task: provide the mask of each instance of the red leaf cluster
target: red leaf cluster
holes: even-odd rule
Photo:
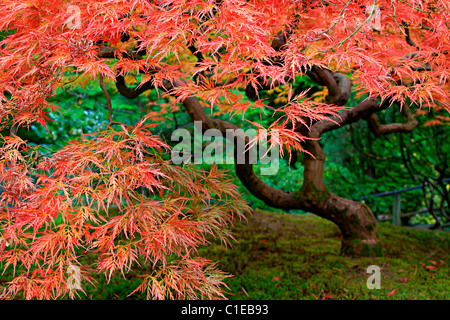
[[[227,228],[234,219],[243,216],[249,209],[225,173],[215,170],[204,172],[194,168],[173,166],[161,156],[168,147],[149,131],[144,119],[134,127],[123,127],[118,131],[111,129],[89,134],[70,142],[59,151],[49,156],[43,155],[17,136],[3,137],[0,152],[0,180],[3,191],[0,197],[0,262],[4,268],[12,267],[17,274],[3,290],[3,297],[13,297],[22,290],[27,298],[50,299],[68,293],[72,298],[76,291],[67,286],[69,266],[80,267],[82,281],[93,282],[95,273],[104,273],[108,279],[119,272],[125,275],[133,267],[145,263],[153,266],[153,273],[144,275],[143,283],[136,290],[144,290],[149,298],[220,298],[224,278],[228,275],[218,270],[212,262],[198,257],[197,247],[207,244],[207,234],[228,243],[232,237]],[[86,257],[97,257],[94,263],[86,264]]]

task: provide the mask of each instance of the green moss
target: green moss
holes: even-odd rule
[[[371,246],[359,239],[354,239],[347,243],[341,247],[341,255],[352,257],[379,257],[383,256],[382,247],[381,243],[375,246]]]
[[[372,231],[375,230],[376,226],[376,224],[374,223],[372,224],[368,224],[366,228],[367,228],[368,231]]]
[[[307,179],[305,179],[301,188],[297,196],[302,199],[308,201],[323,201],[327,199],[331,196],[331,193],[327,187],[326,187],[322,190],[317,189],[315,185],[310,181]]]
[[[351,215],[350,216],[350,220],[351,224],[355,227],[360,227],[361,225],[361,221],[357,214],[353,214]]]
[[[450,299],[450,273],[448,252],[450,240],[450,234],[402,227],[396,227],[389,224],[377,224],[381,240],[381,244],[375,248],[364,245],[360,249],[373,251],[378,257],[367,257],[351,258],[340,255],[340,232],[333,223],[313,215],[282,215],[269,212],[256,212],[248,222],[235,225],[234,229],[238,243],[230,250],[218,252],[213,250],[214,245],[201,250],[202,256],[219,261],[220,269],[233,273],[234,277],[225,281],[230,288],[229,299],[313,299],[331,296],[335,299]],[[366,271],[369,265],[378,265],[381,269],[381,290],[369,290],[365,284],[369,275]],[[387,296],[395,288],[396,294]],[[278,222],[278,228],[273,227],[273,222]],[[435,270],[425,266],[436,266]],[[246,262],[239,263],[241,259]],[[383,250],[384,256],[380,256]]]

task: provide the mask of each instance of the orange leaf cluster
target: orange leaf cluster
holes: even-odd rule
[[[134,266],[147,263],[153,267],[153,274],[144,275],[143,284],[136,290],[144,290],[149,298],[194,298],[198,297],[221,298],[222,281],[227,275],[219,270],[209,261],[198,257],[197,248],[207,243],[207,234],[229,243],[232,236],[226,228],[235,219],[244,215],[248,210],[247,204],[239,199],[239,194],[227,175],[216,170],[206,173],[194,168],[173,166],[161,156],[168,147],[150,132],[145,118],[134,127],[122,127],[117,131],[110,129],[89,134],[69,143],[51,156],[42,155],[17,136],[3,137],[0,152],[0,185],[3,191],[0,197],[0,262],[4,268],[12,267],[17,275],[3,290],[3,297],[13,297],[22,290],[27,298],[54,298],[68,293],[72,298],[76,291],[67,286],[69,266],[79,266],[82,281],[93,282],[95,273],[104,273],[108,279],[118,272],[124,275]],[[95,263],[86,265],[87,257],[96,257]]]

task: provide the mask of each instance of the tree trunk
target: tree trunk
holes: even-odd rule
[[[341,250],[340,251],[341,255],[350,256],[382,256],[382,250],[377,231],[376,220],[371,210],[365,204],[346,199],[338,196],[333,193],[326,190],[322,191],[315,189],[311,189],[306,185],[304,185],[301,192],[302,200],[307,207],[309,211],[321,217],[331,221],[338,226],[342,234]]]
[[[300,191],[299,197],[305,209],[321,217],[331,221],[337,225],[342,233],[342,237],[341,254],[348,256],[382,256],[382,250],[378,235],[375,217],[369,207],[364,204],[340,197],[328,190],[325,186],[323,178],[325,155],[320,144],[317,140],[312,140],[307,143],[307,149],[311,154],[305,154],[304,161],[304,179],[302,188]]]
[[[302,189],[296,194],[288,193],[274,188],[267,185],[254,173],[252,164],[248,161],[249,153],[245,153],[246,160],[244,164],[235,163],[236,173],[244,185],[253,195],[262,200],[268,205],[276,208],[289,209],[299,209],[311,212],[331,221],[339,227],[343,235],[341,253],[348,256],[381,256],[381,250],[376,227],[376,221],[370,209],[363,204],[339,197],[329,191],[325,186],[323,178],[325,155],[317,139],[319,134],[313,131],[308,135],[313,139],[305,141],[305,149],[310,153],[304,155],[304,180]],[[213,128],[225,134],[227,129],[237,129],[235,125],[219,119],[211,119],[205,112],[202,106],[194,96],[183,100],[183,105],[193,121],[202,121],[202,131]],[[251,138],[242,132],[234,139],[242,139],[246,144]],[[235,148],[235,158],[237,153]]]

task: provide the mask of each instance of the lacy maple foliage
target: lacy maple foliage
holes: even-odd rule
[[[23,289],[26,298],[50,299],[68,293],[71,297],[77,291],[67,285],[70,275],[67,271],[70,266],[79,266],[82,281],[94,282],[89,266],[83,265],[80,259],[88,255],[97,255],[96,272],[105,274],[109,280],[114,271],[120,271],[124,276],[135,264],[150,263],[154,268],[154,273],[142,275],[144,283],[135,290],[144,290],[150,298],[195,298],[199,296],[211,298],[223,297],[221,291],[222,280],[228,275],[216,269],[214,264],[197,256],[196,248],[207,243],[206,237],[209,233],[227,243],[233,238],[226,228],[235,218],[243,216],[248,210],[247,204],[241,200],[235,187],[223,172],[215,170],[204,172],[191,167],[175,167],[158,155],[169,147],[148,131],[150,125],[144,125],[145,118],[134,127],[122,126],[120,131],[110,130],[83,135],[79,140],[69,142],[64,148],[49,156],[40,153],[17,136],[3,137],[4,147],[0,149],[0,180],[3,191],[0,197],[2,204],[0,214],[2,236],[0,260],[5,268],[11,265],[18,274],[8,285],[2,294],[13,297]],[[107,210],[113,206],[119,209],[112,217]]]
[[[301,144],[308,139],[317,139],[304,134],[315,124],[324,124],[313,131],[317,135],[375,112],[373,105],[382,103],[436,107],[449,110],[449,96],[450,4],[448,0],[348,0],[247,0],[28,0],[3,0],[0,4],[0,30],[8,33],[0,43],[0,126],[28,126],[36,121],[45,126],[49,113],[58,111],[58,107],[47,101],[59,87],[85,79],[100,78],[115,84],[122,95],[133,98],[150,89],[157,88],[171,98],[173,109],[181,102],[190,114],[221,129],[227,128],[228,123],[211,121],[194,103],[244,117],[249,108],[274,111],[278,119],[267,128],[269,133],[277,131],[282,149],[306,151]],[[224,228],[236,216],[247,210],[230,181],[217,171],[203,173],[192,168],[171,166],[149,150],[168,147],[147,131],[142,121],[133,128],[122,127],[122,131],[107,130],[84,136],[55,153],[45,156],[15,135],[2,138],[0,169],[2,189],[0,215],[2,241],[0,259],[3,264],[19,267],[20,273],[4,290],[4,295],[13,295],[22,289],[28,298],[56,297],[68,291],[64,284],[65,271],[69,265],[78,265],[78,258],[85,251],[98,253],[97,271],[110,275],[117,270],[125,272],[140,258],[155,264],[155,274],[147,275],[141,287],[151,297],[193,297],[199,289],[200,296],[213,297],[220,296],[219,286],[224,276],[206,261],[194,256],[195,248],[205,242],[204,234],[211,233],[225,240],[229,236]],[[257,96],[259,90],[284,85],[289,87],[296,77],[308,74],[328,88],[329,96],[325,103],[310,100],[305,94],[289,94],[286,106],[275,110],[261,99],[251,104],[240,92]],[[342,113],[350,91],[349,79],[356,85],[351,89],[359,95],[368,94],[370,98],[353,111]],[[111,205],[119,207],[119,215],[110,218],[105,213]],[[140,188],[151,190],[152,198],[138,192]],[[82,266],[83,276],[89,279],[89,271]],[[296,203],[287,196],[284,204]],[[169,262],[168,257],[173,255],[179,258]]]
[[[64,82],[65,71],[72,70],[93,77],[102,75],[111,80],[129,75],[142,74],[142,81],[134,88],[127,88],[130,98],[151,87],[162,89],[175,97],[174,104],[194,95],[208,106],[231,106],[226,111],[242,113],[249,107],[235,91],[249,86],[257,91],[266,86],[286,84],[296,76],[304,74],[313,66],[317,66],[349,72],[359,92],[402,104],[409,99],[421,105],[432,106],[438,104],[448,109],[449,75],[448,57],[449,43],[449,4],[448,0],[319,1],[272,0],[268,1],[212,0],[180,1],[175,0],[149,1],[140,0],[60,1],[33,0],[25,3],[15,0],[4,0],[0,5],[2,19],[0,26],[1,30],[15,30],[2,43],[0,66],[4,71],[0,78],[2,84],[0,118],[3,124],[11,120],[17,126],[39,121],[45,125],[46,113],[57,111],[57,106],[48,103],[46,99]],[[288,118],[300,121],[303,112],[309,112],[310,105],[307,101],[277,112],[285,112]],[[291,121],[276,122],[269,128],[291,135]],[[342,110],[328,105],[326,109],[315,106],[316,113]],[[196,62],[182,60],[189,52],[197,58]],[[271,109],[261,100],[251,106]],[[69,29],[68,23],[79,24]],[[296,148],[301,149],[300,143],[295,143]]]

